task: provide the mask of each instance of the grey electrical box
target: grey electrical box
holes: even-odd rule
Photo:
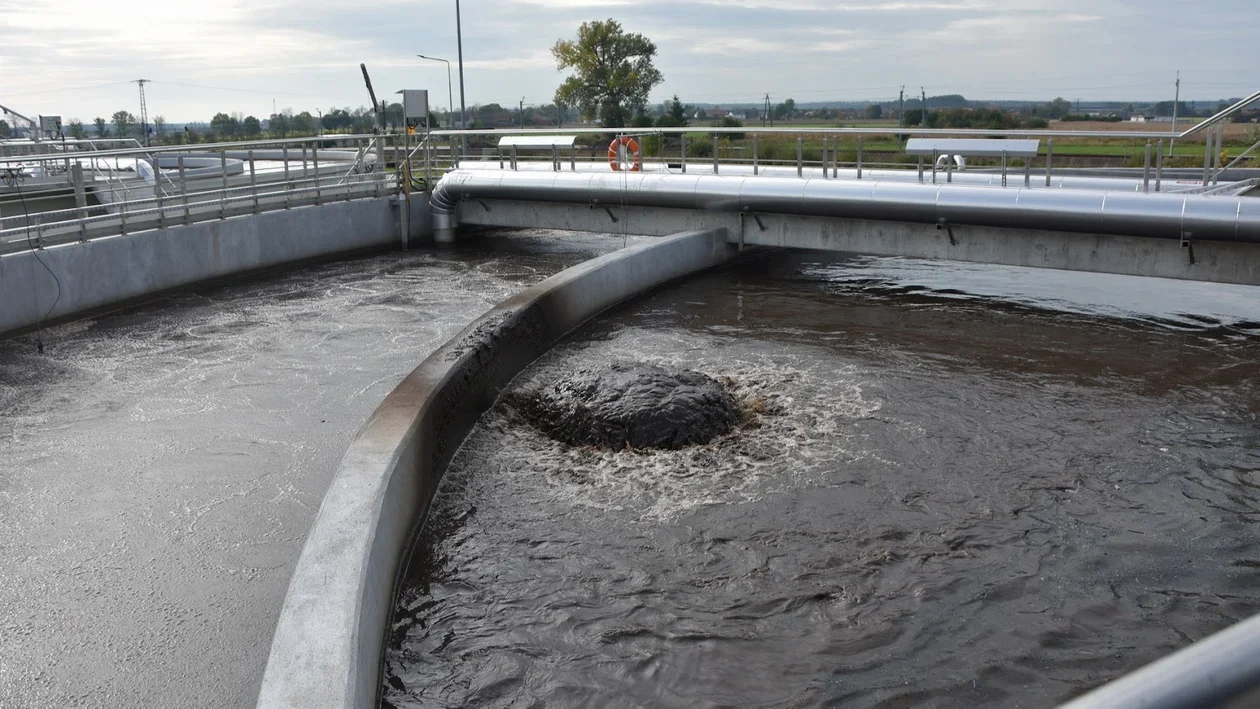
[[[409,126],[420,126],[424,124],[428,114],[428,90],[403,90],[398,92],[403,95],[403,104],[404,118]]]
[[[43,133],[50,134],[60,134],[62,127],[62,120],[61,116],[47,116],[41,115],[39,121],[40,129]]]

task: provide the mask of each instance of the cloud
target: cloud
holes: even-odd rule
[[[755,101],[764,94],[801,101],[895,95],[898,85],[926,86],[929,93],[961,93],[982,98],[1075,96],[1130,99],[1169,98],[1174,71],[1183,69],[1182,95],[1192,100],[1243,94],[1257,82],[1245,64],[1219,65],[1221,56],[1246,56],[1258,23],[1252,0],[1217,0],[1189,12],[1173,0],[971,0],[462,0],[464,72],[468,103],[548,102],[561,78],[548,51],[557,38],[573,36],[580,22],[611,17],[658,44],[657,65],[667,78],[653,99],[679,94],[685,101]],[[176,0],[133,0],[114,12],[83,0],[0,0],[0,63],[5,103],[20,111],[86,117],[139,108],[133,78],[150,78],[149,110],[174,120],[199,119],[220,111],[268,114],[273,106],[307,110],[367,103],[358,63],[366,62],[379,95],[403,88],[430,88],[445,98],[446,68],[414,57],[419,52],[457,62],[454,8],[450,0],[381,0],[368,4],[348,4],[341,0],[218,0],[211,6]],[[1172,25],[1178,28],[1178,52],[1149,52],[1149,39]],[[1097,80],[1098,66],[1107,66],[1112,79]]]

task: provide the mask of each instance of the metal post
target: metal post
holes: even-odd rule
[[[1045,183],[1046,187],[1051,187],[1052,164],[1053,142],[1053,138],[1048,139],[1046,157],[1046,170]]]
[[[1026,188],[1030,188],[1031,184],[1031,171],[1032,157],[1026,157],[1025,159],[1024,183]]]
[[[822,146],[821,162],[823,179],[826,179],[828,175],[828,162],[830,142],[830,136],[824,135]]]
[[[253,150],[251,148],[247,155],[249,164],[250,176],[250,184],[253,197],[253,210],[254,214],[259,214],[259,200],[257,187],[255,163]]]
[[[511,169],[515,171],[518,169],[518,149],[516,145],[511,145]]]
[[[947,159],[946,164],[946,179],[947,183],[952,183],[952,173],[953,169],[954,161],[950,159]]]
[[[154,191],[155,204],[158,211],[157,219],[159,228],[165,228],[165,224],[164,195],[161,184],[161,174],[157,158],[151,157],[155,176]]]
[[[504,168],[504,155],[503,150],[501,144],[497,149],[499,160],[500,165],[499,166],[502,171]]]
[[[857,139],[856,166],[856,174],[858,180],[862,179],[863,165],[863,137],[859,135]]]
[[[85,187],[82,164],[76,161],[71,166],[71,177],[74,188],[76,205],[78,218],[80,221],[79,227],[80,235],[86,235],[86,222],[87,216]],[[160,182],[155,181],[155,190],[160,188]]]
[[[1218,122],[1218,135],[1216,143],[1216,147],[1213,156],[1214,169],[1213,176],[1213,185],[1219,182],[1221,163],[1221,154],[1223,151],[1223,144],[1225,128],[1225,122],[1223,119]]]
[[[1143,192],[1150,192],[1150,177],[1152,150],[1152,142],[1148,140],[1145,147],[1143,174]]]
[[[754,134],[753,139],[753,173],[755,177],[759,174],[759,138],[758,134]]]
[[[190,211],[188,199],[188,189],[186,176],[184,155],[180,154],[177,159],[178,170],[180,181],[180,191],[184,214],[184,224],[190,223]]]
[[[284,188],[285,198],[284,207],[286,210],[290,208],[290,187],[291,189],[288,156],[288,150],[287,145],[282,148],[282,157],[284,164],[284,179],[285,183]]]
[[[1163,164],[1163,140],[1159,140],[1156,155],[1155,184],[1155,191],[1160,193],[1161,189]]]
[[[552,163],[553,171],[559,171],[559,164],[558,149],[554,144],[552,147]]]
[[[798,177],[803,177],[803,137],[798,136],[797,143],[797,169]]]
[[[312,169],[314,173],[316,200],[317,205],[322,203],[321,181],[319,168],[318,155],[318,144],[312,144],[311,149],[312,165]],[[254,200],[257,201],[257,196]]]
[[[932,156],[931,178],[931,182],[935,184],[937,180],[937,172],[938,150],[934,150]],[[1005,184],[1005,181],[1003,177],[1003,184]]]
[[[426,192],[431,193],[433,184],[432,179],[432,142],[427,134],[424,142],[425,158],[425,180]]]
[[[681,170],[684,175],[687,170],[686,138],[686,134],[681,132],[680,137],[681,159]]]
[[[1208,186],[1209,175],[1214,138],[1213,136],[1214,132],[1210,129],[1206,132],[1205,145],[1205,150],[1203,176],[1203,186]]]
[[[719,140],[718,136],[714,135],[713,140],[713,170],[715,175],[719,173]]]
[[[923,156],[921,154],[918,158],[918,179],[921,184],[923,182],[924,170]]]
[[[226,160],[226,150],[220,150],[221,174],[221,180],[222,186],[220,204],[220,219],[226,219],[226,203],[228,191],[228,176]]]
[[[570,150],[570,163],[572,172],[576,172],[576,145],[571,143]]]
[[[1007,187],[1007,153],[1004,149],[1001,154],[1001,183],[1003,187]]]
[[[458,169],[459,157],[457,154],[455,139],[452,135],[450,139],[451,163],[452,169]]]

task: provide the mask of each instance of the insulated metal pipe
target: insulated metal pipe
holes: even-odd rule
[[[769,213],[936,224],[943,220],[950,224],[1178,239],[1188,232],[1196,239],[1260,243],[1260,200],[1216,195],[1170,194],[1010,188],[1003,190],[956,184],[924,184],[881,181],[781,180],[726,176],[688,176],[653,173],[543,173],[460,170],[444,176],[433,192],[431,204],[435,229],[455,229],[455,203],[466,198],[575,203],[614,203],[632,206],[734,212]]]

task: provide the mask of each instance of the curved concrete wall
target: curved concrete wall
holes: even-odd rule
[[[342,708],[375,706],[380,684],[380,664],[398,571],[418,520],[424,515],[449,460],[472,426],[514,376],[569,332],[593,316],[619,302],[667,282],[726,261],[732,253],[723,228],[678,234],[644,246],[626,249],[568,269],[499,304],[424,361],[386,397],[350,447],[324,499],[295,570],[275,633],[258,701],[259,708]]]
[[[400,242],[398,204],[392,196],[310,206],[100,238],[0,256],[0,336],[32,327],[41,322],[49,323],[201,281],[347,252],[390,248]],[[411,205],[412,238],[426,229],[427,200],[416,194]]]

